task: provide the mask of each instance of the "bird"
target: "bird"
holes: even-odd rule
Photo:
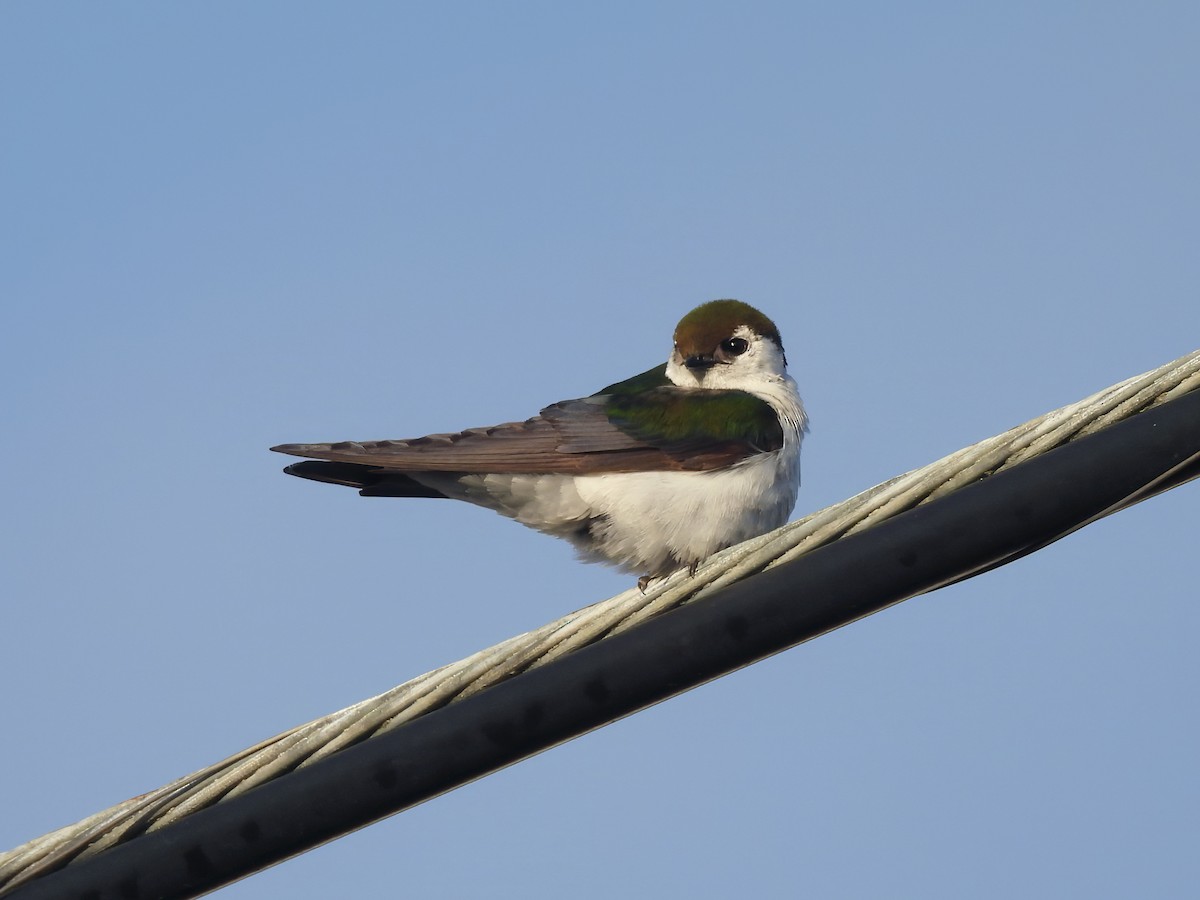
[[[583,561],[607,563],[638,578],[640,589],[685,567],[694,574],[700,562],[720,550],[779,527],[789,520],[800,486],[800,451],[808,420],[775,323],[753,306],[735,299],[719,299],[700,304],[678,322],[667,362],[585,397],[554,403],[525,421],[407,439],[277,445],[270,450],[307,459],[284,468],[289,475],[358,489],[362,496],[457,499],[488,508],[536,530],[569,541]]]

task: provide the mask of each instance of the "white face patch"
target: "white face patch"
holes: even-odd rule
[[[778,383],[787,377],[783,351],[774,340],[757,334],[746,325],[738,325],[729,337],[745,339],[749,345],[742,355],[728,357],[728,362],[718,362],[708,369],[692,370],[685,365],[685,358],[678,348],[673,351],[665,372],[670,381],[679,387],[719,390],[741,390],[756,394],[756,388]],[[715,355],[718,348],[703,348],[706,354]]]

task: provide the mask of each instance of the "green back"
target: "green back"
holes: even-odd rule
[[[766,402],[746,392],[733,390],[684,389],[669,383],[664,364],[634,377],[607,387],[597,394],[610,397],[604,410],[610,422],[622,431],[651,445],[662,447],[700,446],[716,443],[739,443],[760,451],[776,450],[783,445],[783,431],[777,415]]]

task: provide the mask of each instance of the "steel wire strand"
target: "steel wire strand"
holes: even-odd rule
[[[144,832],[157,830],[193,813],[344,749],[526,671],[544,664],[758,572],[796,558],[845,535],[860,532],[898,514],[1147,409],[1200,388],[1200,350],[1157,368],[869,489],[853,497],[713,556],[693,574],[677,573],[643,591],[634,588],[413,679],[386,692],[276,736],[188,776],[41,837],[0,856],[0,894],[76,859],[84,859]]]

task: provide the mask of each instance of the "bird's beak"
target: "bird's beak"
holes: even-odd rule
[[[696,374],[698,378],[703,376],[705,372],[713,367],[717,361],[712,355],[693,355],[686,358],[684,362],[685,366]]]

